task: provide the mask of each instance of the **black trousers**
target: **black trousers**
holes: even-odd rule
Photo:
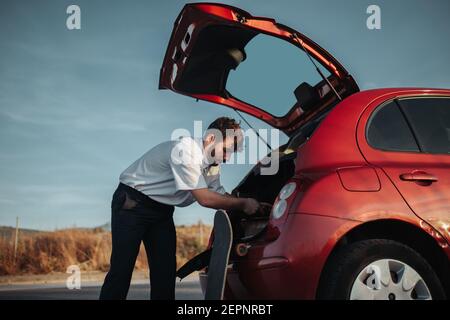
[[[120,183],[113,196],[111,205],[112,217],[111,221],[112,235],[112,250],[110,264],[110,269],[106,277],[100,293],[100,299],[104,300],[117,299],[126,299],[133,271],[141,242],[144,243],[150,270],[151,299],[173,300],[175,296],[176,260],[176,233],[173,218],[174,207],[157,202],[138,191],[124,184]]]

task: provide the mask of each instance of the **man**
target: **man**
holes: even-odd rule
[[[194,139],[190,137],[183,137],[177,140],[161,143],[150,150],[137,160],[120,175],[120,183],[113,196],[111,207],[112,211],[112,250],[110,268],[101,291],[100,299],[126,299],[133,270],[141,242],[144,242],[150,269],[151,299],[174,299],[175,293],[176,263],[176,234],[173,218],[174,206],[185,207],[196,201],[202,206],[214,209],[239,210],[249,215],[256,213],[260,208],[260,204],[253,198],[237,198],[225,193],[219,179],[219,164],[229,159],[232,153],[240,149],[243,138],[242,130],[234,119],[223,117],[215,120],[208,128],[202,139]]]

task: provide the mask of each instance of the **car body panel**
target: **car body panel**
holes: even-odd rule
[[[368,144],[366,137],[366,124],[373,112],[387,101],[409,97],[432,97],[439,96],[450,97],[450,90],[440,90],[436,89],[420,90],[416,90],[412,89],[393,92],[376,99],[369,104],[361,118],[357,133],[359,147],[367,162],[382,169],[390,179],[414,213],[438,230],[440,234],[450,243],[450,159],[450,155],[438,154],[432,154],[413,152],[407,152],[385,151],[374,148]],[[437,177],[438,181],[429,185],[420,185],[412,181],[405,181],[400,178],[402,174],[414,172],[416,170],[425,171]]]
[[[333,247],[333,239],[338,239],[347,231],[359,224],[359,222],[336,218],[302,214],[289,215],[280,236],[276,241],[261,245],[252,246],[244,259],[236,261],[233,268],[227,278],[228,298],[277,299],[314,299],[317,286],[322,268]],[[285,262],[269,268],[261,267],[261,262],[275,258]],[[285,285],[289,283],[299,285]],[[285,245],[290,242],[289,246]]]

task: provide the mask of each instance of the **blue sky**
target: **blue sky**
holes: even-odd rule
[[[18,215],[24,228],[50,229],[74,226],[94,226],[103,224],[110,219],[110,201],[121,171],[154,145],[169,139],[174,128],[193,129],[193,120],[201,120],[208,123],[219,116],[237,116],[231,110],[157,89],[160,68],[174,20],[183,6],[183,1],[42,0],[38,1],[2,0],[0,7],[0,225],[13,225]],[[362,89],[398,86],[450,87],[450,82],[449,1],[362,1],[297,1],[222,1],[242,8],[255,15],[271,17],[306,34],[334,55],[356,79]],[[193,206],[176,210],[175,219],[178,224],[194,223],[200,219],[211,224],[214,211]],[[249,165],[225,165],[222,170],[222,181],[226,189],[231,190],[249,169]],[[81,30],[69,31],[66,27],[66,7],[74,3],[81,7]],[[366,9],[372,3],[381,7],[382,30],[366,29]],[[267,127],[256,119],[249,119],[256,128]]]

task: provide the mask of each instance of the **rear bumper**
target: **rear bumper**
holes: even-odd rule
[[[228,268],[225,289],[225,299],[231,300],[236,299],[315,299],[317,289],[321,273],[329,254],[339,238],[359,222],[329,217],[303,214],[290,214],[281,231],[280,236],[276,241],[252,246],[245,257],[234,261],[233,266]],[[203,293],[206,286],[207,274],[201,272],[200,277]]]
[[[289,261],[283,257],[274,257],[260,260],[250,260],[249,262],[254,265],[249,269],[261,274],[259,276],[253,275],[251,276],[265,281],[260,282],[258,281],[252,284],[244,284],[240,279],[240,273],[231,266],[227,267],[227,274],[224,294],[224,298],[228,300],[239,299],[247,299],[256,298],[246,288],[247,285],[251,285],[258,292],[262,292],[269,291],[273,288],[274,284],[282,284],[284,279],[279,279],[280,274],[282,274],[284,268],[288,267]],[[201,271],[199,274],[199,279],[203,295],[205,295],[206,287],[208,276],[207,272]],[[279,295],[266,298],[280,299]],[[276,291],[281,292],[282,288]],[[246,279],[250,279],[249,277],[245,277]]]

